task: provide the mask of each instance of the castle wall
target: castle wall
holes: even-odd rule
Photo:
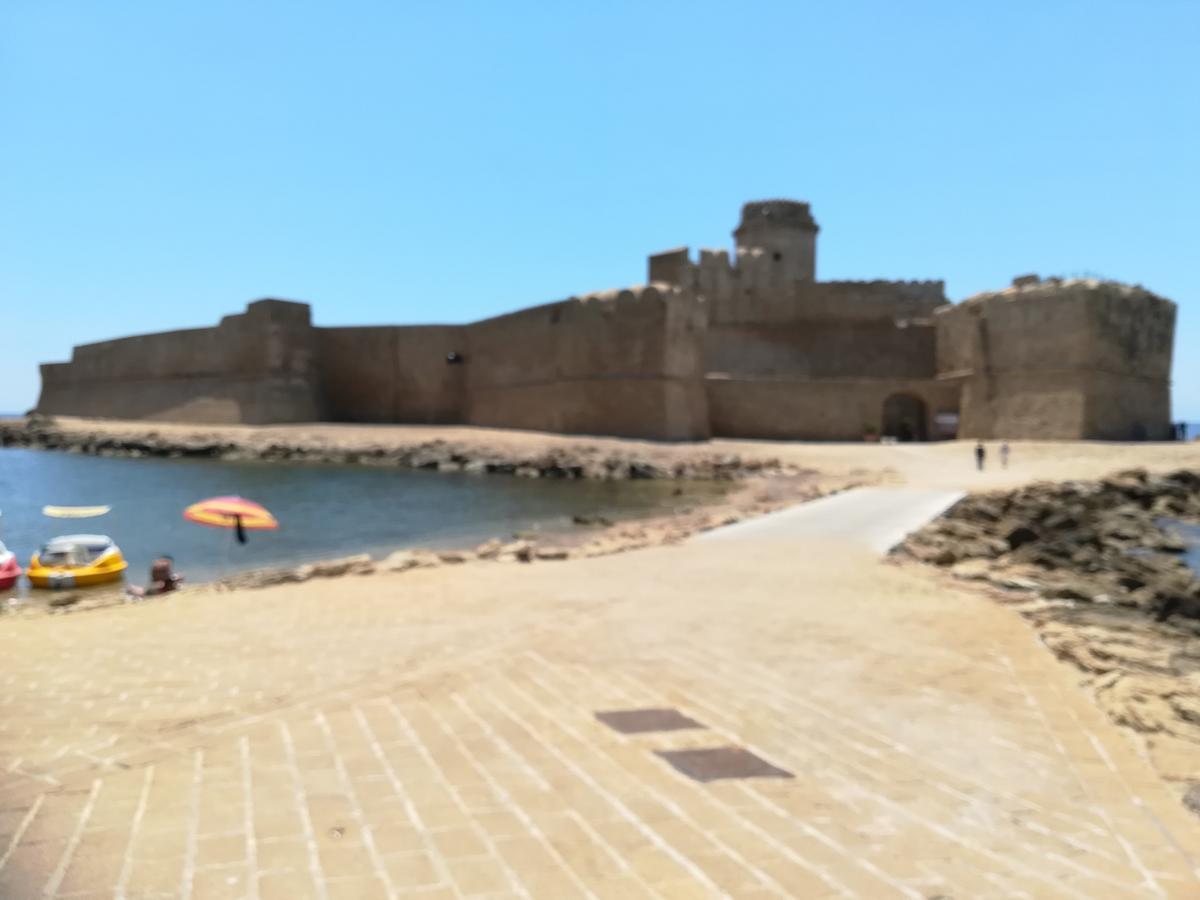
[[[1009,371],[989,378],[973,377],[962,382],[960,437],[971,439],[1021,439],[1066,440],[1088,437],[1086,418],[1086,398],[1089,376],[1081,372]]]
[[[772,261],[759,255],[740,259],[738,267],[729,270],[726,254],[704,251],[697,269],[697,290],[711,302],[710,321],[717,325],[769,324],[816,320],[854,322],[911,320],[930,317],[935,309],[947,303],[942,281],[847,281],[782,283],[772,272]]]
[[[321,419],[312,331],[307,306],[270,300],[251,304],[244,314],[226,317],[217,327],[131,337],[76,347],[71,362],[42,366],[43,386],[37,410],[49,414],[226,424],[312,421]]]
[[[262,406],[260,383],[257,378],[237,379],[218,377],[189,376],[185,379],[140,378],[111,382],[95,382],[78,379],[60,369],[71,364],[55,364],[42,367],[43,386],[37,409],[43,414],[171,422],[192,422],[202,424],[235,424],[253,422],[252,414],[246,412]]]
[[[959,305],[943,307],[936,311],[933,317],[936,333],[936,367],[939,377],[965,376],[971,374],[976,366],[984,364],[982,355],[985,351],[981,345],[985,327],[979,323],[979,310],[973,312],[968,308]]]
[[[745,256],[728,276],[721,271],[722,256],[711,257],[705,274],[703,254],[699,278],[717,287],[727,278],[726,294],[715,302],[716,318],[705,337],[706,390],[714,434],[784,439],[859,440],[868,426],[881,429],[884,399],[898,393],[913,395],[926,403],[924,433],[932,437],[942,436],[932,421],[937,412],[957,412],[957,387],[935,384],[937,331],[932,322],[932,311],[946,302],[942,282],[795,282],[786,290],[761,289],[769,280],[770,261],[757,254],[749,265],[768,268],[767,276],[747,269]]]
[[[918,398],[924,406],[924,433],[931,437],[939,436],[935,417],[940,412],[957,412],[959,387],[930,380],[916,379],[852,379],[748,378],[709,376],[705,382],[714,436],[796,440],[860,441],[869,427],[882,431],[884,420],[884,405],[890,396],[901,395]]]
[[[652,286],[577,298],[463,326],[312,328],[306,306],[267,301],[251,304],[246,314],[226,317],[218,327],[141,336],[78,347],[71,363],[45,365],[39,411],[50,414],[212,423],[259,423],[321,420],[371,422],[454,423],[677,440],[708,437],[708,415],[702,380],[703,304],[684,289]],[[451,352],[462,358],[457,365],[447,361]]]
[[[433,326],[385,327],[322,328],[318,330],[319,366],[322,376],[322,390],[329,418],[334,421],[361,422],[455,423],[461,421],[464,413],[464,366],[447,364],[447,354],[464,350],[465,336],[462,326]]]
[[[1162,439],[1169,436],[1171,346],[1175,315],[1174,304],[1138,288],[1089,281],[1043,282],[981,295],[937,312],[938,366],[942,379],[963,385],[961,435],[970,438],[1117,439]]]
[[[1165,439],[1171,437],[1170,382],[1176,309],[1174,303],[1145,292],[1134,293],[1115,285],[1105,285],[1093,295],[1088,311],[1089,333],[1094,372],[1086,402],[1085,432],[1090,438],[1114,440]]]
[[[1171,426],[1170,393],[1159,380],[1101,372],[1092,374],[1085,397],[1083,434],[1093,440],[1167,440],[1172,438]]]
[[[1017,279],[1013,287],[949,306],[942,281],[815,281],[816,223],[807,204],[773,199],[744,205],[734,254],[703,249],[694,264],[686,247],[650,256],[647,286],[580,296],[462,326],[313,328],[306,304],[262,300],[215,326],[77,346],[69,363],[45,365],[39,411],[51,414],[224,423],[333,421],[451,423],[674,440],[726,436],[857,440],[868,430],[933,437],[975,438],[1166,438],[1175,305],[1140,288],[1101,282]]]
[[[709,436],[708,419],[701,377],[703,308],[689,292],[658,285],[575,298],[475,323],[466,327],[466,398],[465,419],[469,424],[674,440],[699,439]]]
[[[936,331],[930,323],[898,328],[892,321],[856,322],[815,320],[798,324],[717,326],[710,329],[705,339],[706,370],[713,374],[823,378],[883,378],[932,379],[935,374]]]
[[[1092,365],[1101,371],[1163,381],[1170,380],[1176,312],[1175,303],[1138,289],[1131,290],[1121,285],[1101,285],[1091,292],[1087,312],[1087,321]]]
[[[683,247],[653,255],[648,258],[648,284],[660,283],[675,286],[683,286],[688,283],[691,265],[689,257],[689,251],[688,247]]]

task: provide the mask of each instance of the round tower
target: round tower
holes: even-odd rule
[[[818,226],[812,216],[809,203],[777,199],[746,203],[742,208],[741,221],[734,234],[738,256],[754,250],[760,251],[779,267],[780,273],[786,280],[815,280],[815,249]]]

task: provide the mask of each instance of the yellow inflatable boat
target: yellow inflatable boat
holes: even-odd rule
[[[33,587],[54,589],[92,586],[121,580],[128,565],[120,550],[109,537],[100,535],[72,535],[52,539],[33,556],[26,574]]]

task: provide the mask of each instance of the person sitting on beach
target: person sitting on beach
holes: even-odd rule
[[[153,561],[150,571],[150,585],[145,589],[135,586],[131,586],[126,589],[126,596],[131,599],[144,599],[145,597],[168,593],[177,590],[183,580],[182,576],[176,574],[173,570],[173,558],[168,555],[163,555]]]
[[[150,586],[147,593],[154,594],[159,594],[171,592],[177,589],[182,582],[182,576],[173,572],[173,558],[168,555],[165,555],[156,559],[152,564],[150,572]]]

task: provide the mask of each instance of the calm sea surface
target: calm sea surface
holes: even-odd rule
[[[1174,527],[1186,541],[1190,542],[1190,548],[1185,557],[1189,565],[1195,572],[1200,573],[1200,526],[1180,523],[1175,523]]]
[[[710,498],[724,490],[719,483],[679,483],[668,481],[573,481],[320,465],[105,458],[46,451],[0,449],[0,537],[26,568],[30,555],[51,536],[80,533],[109,534],[130,562],[129,582],[144,584],[151,559],[163,553],[173,555],[177,569],[192,581],[204,581],[237,571],[365,552],[380,554],[404,546],[464,546],[490,537],[569,526],[575,514],[648,514]],[[249,532],[247,545],[236,544],[232,531],[201,526],[182,519],[183,508],[200,499],[227,494],[240,495],[265,505],[281,523],[278,532]],[[53,519],[41,514],[44,505],[73,506],[110,505],[113,511],[101,518],[71,520]]]

